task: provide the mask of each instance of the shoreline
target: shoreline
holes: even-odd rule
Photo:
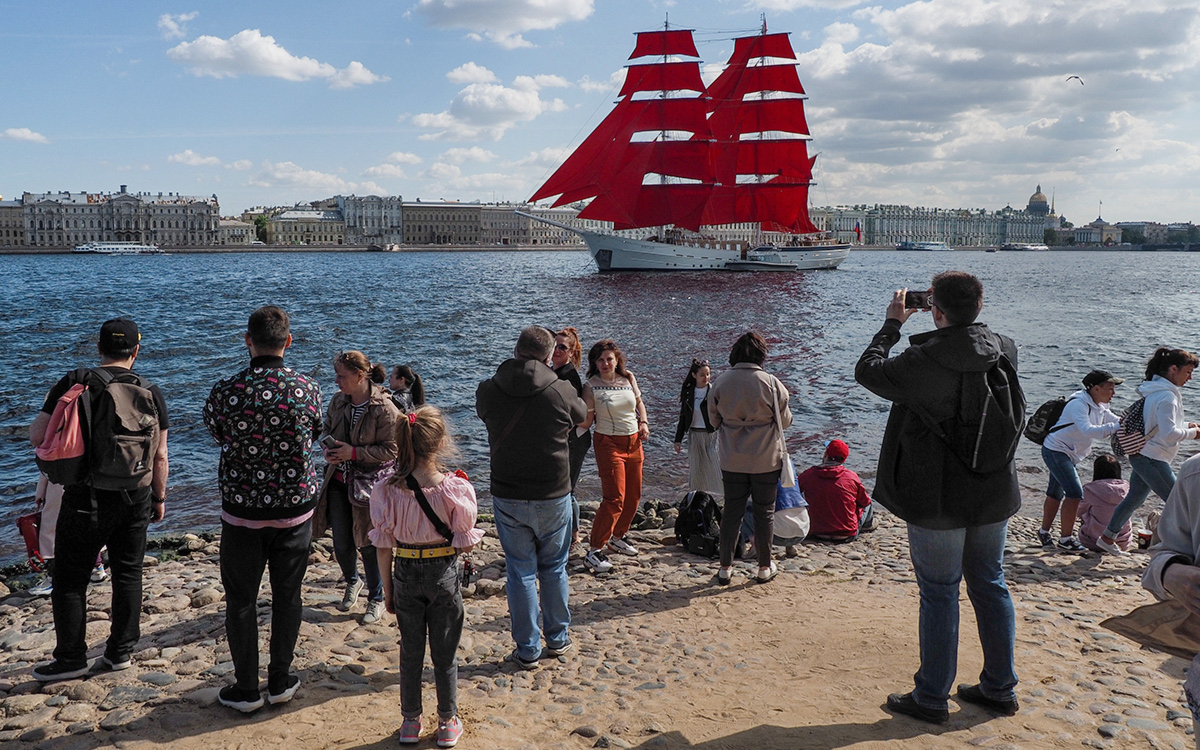
[[[882,710],[887,692],[909,690],[916,661],[917,596],[902,522],[883,511],[878,529],[849,544],[807,543],[795,559],[777,555],[781,574],[768,585],[752,584],[750,563],[736,562],[733,586],[714,585],[715,562],[688,554],[669,542],[671,529],[645,528],[631,534],[643,551],[639,557],[619,556],[614,573],[597,578],[570,562],[573,652],[526,673],[503,661],[511,649],[502,561],[493,528],[471,557],[483,574],[465,595],[466,625],[459,651],[459,710],[467,729],[460,747],[574,750],[598,746],[663,750],[730,748],[978,747],[1190,747],[1191,716],[1179,699],[1186,660],[1140,648],[1100,627],[1102,618],[1151,602],[1134,572],[1146,554],[1123,558],[1045,550],[1033,542],[1033,519],[1012,518],[1004,563],[1016,610],[1020,713],[1003,718],[952,699],[950,723],[936,727]],[[142,630],[132,669],[42,685],[29,679],[28,669],[47,658],[54,643],[49,601],[13,594],[0,600],[0,741],[54,749],[112,746],[140,750],[169,746],[186,750],[281,742],[295,748],[392,746],[399,725],[398,650],[394,620],[360,626],[363,601],[349,614],[337,611],[342,589],[329,538],[317,541],[303,589],[304,613],[294,666],[303,682],[294,702],[244,715],[215,704],[216,691],[231,680],[215,541],[185,537],[171,559],[157,559],[146,570]],[[972,611],[963,596],[959,680],[970,682],[982,664]],[[90,587],[88,635],[92,656],[103,650],[111,583]],[[427,676],[424,700],[427,736],[436,702]],[[765,678],[787,690],[762,691]]]
[[[286,246],[267,245],[263,246],[183,246],[164,249],[162,254],[294,253],[330,252],[395,254],[461,252],[588,252],[587,247],[580,245],[432,245],[408,246],[389,251],[371,250],[366,246],[326,245]],[[1198,252],[1200,246],[1181,245],[1176,247],[1143,250],[1141,246],[1056,246],[1044,252]],[[73,253],[73,246],[56,247],[0,246],[0,255],[78,255],[92,257],[104,255],[89,253]],[[1034,251],[1001,251],[995,246],[963,246],[949,248],[949,252],[997,252],[1027,254]],[[922,251],[897,251],[895,245],[853,245],[850,252],[866,252],[889,251],[919,253]]]

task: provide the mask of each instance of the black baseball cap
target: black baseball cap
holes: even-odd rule
[[[1124,379],[1115,377],[1109,372],[1102,370],[1093,370],[1084,377],[1082,382],[1085,388],[1090,388],[1096,385],[1110,382],[1116,385],[1123,383]]]
[[[104,353],[110,355],[131,354],[140,342],[140,335],[137,325],[133,320],[126,318],[117,318],[106,321],[102,326],[99,338],[99,349]]]

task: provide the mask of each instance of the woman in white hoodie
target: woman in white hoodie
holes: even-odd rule
[[[1070,551],[1080,551],[1085,548],[1076,538],[1074,532],[1078,507],[1083,497],[1083,489],[1076,467],[1090,452],[1093,440],[1105,438],[1115,433],[1119,425],[1119,418],[1109,409],[1109,403],[1115,394],[1116,386],[1125,381],[1102,370],[1092,370],[1082,380],[1084,388],[1071,395],[1060,417],[1045,438],[1041,453],[1050,474],[1044,502],[1042,527],[1038,532],[1039,541],[1044,548],[1055,544],[1050,528],[1062,504],[1061,535],[1056,543],[1059,548]]]
[[[1148,363],[1144,381],[1137,390],[1144,397],[1143,416],[1147,441],[1140,453],[1129,456],[1131,469],[1129,492],[1114,512],[1105,532],[1096,542],[1099,548],[1112,554],[1126,554],[1114,541],[1124,524],[1145,501],[1151,489],[1166,502],[1175,484],[1175,476],[1170,464],[1177,454],[1181,440],[1200,438],[1200,425],[1184,421],[1180,388],[1190,380],[1194,369],[1200,361],[1195,355],[1185,350],[1159,347]]]

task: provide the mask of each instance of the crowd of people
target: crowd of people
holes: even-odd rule
[[[283,363],[292,340],[288,313],[269,305],[250,315],[245,336],[250,358],[247,367],[212,387],[202,418],[220,449],[220,566],[234,682],[219,691],[218,702],[245,713],[293,699],[301,680],[291,669],[302,613],[300,592],[314,538],[329,532],[346,589],[338,608],[350,612],[366,592],[365,625],[391,615],[400,633],[400,743],[417,743],[423,732],[421,674],[427,648],[433,665],[439,747],[454,747],[464,731],[458,713],[456,652],[464,624],[461,557],[480,541],[475,487],[454,465],[454,436],[440,410],[426,403],[422,379],[407,365],[386,370],[358,350],[339,353],[333,363],[337,391],[324,409],[319,384]],[[1014,612],[1001,564],[1009,519],[1021,505],[1013,452],[1026,416],[1014,342],[976,320],[983,306],[983,283],[968,273],[949,271],[935,276],[924,307],[908,307],[905,289],[897,290],[874,337],[854,368],[857,382],[892,405],[879,456],[874,500],[905,522],[920,598],[920,663],[912,690],[887,696],[888,709],[933,723],[946,722],[957,662],[959,587],[964,579],[976,614],[985,663],[977,683],[959,684],[956,697],[1005,716],[1017,713]],[[641,500],[644,445],[650,436],[649,414],[636,378],[615,340],[601,339],[588,349],[586,372],[578,330],[531,326],[521,331],[510,357],[476,389],[476,412],[488,431],[495,530],[505,556],[513,650],[508,661],[527,671],[573,650],[567,562],[575,545],[589,570],[602,576],[615,568],[609,554],[637,556],[630,529]],[[680,390],[674,451],[688,454],[688,489],[724,497],[715,584],[731,583],[736,555],[753,560],[751,580],[766,584],[778,575],[774,546],[791,556],[805,539],[845,544],[876,527],[875,504],[857,474],[845,466],[851,447],[841,438],[827,442],[821,463],[797,473],[784,436],[793,419],[787,386],[765,369],[770,348],[759,332],[747,331],[731,347],[728,370],[716,374],[708,361],[691,360]],[[139,409],[144,455],[62,488],[52,596],[56,641],[52,660],[33,669],[36,680],[55,681],[129,667],[139,633],[142,569],[148,524],[164,517],[168,472],[166,403],[160,390],[132,370],[142,341],[135,322],[125,318],[104,322],[98,342],[99,368],[73,370],[52,387],[30,431],[35,447],[43,444],[61,398],[78,387],[105,404],[118,383],[117,409]],[[1126,423],[1108,407],[1122,378],[1093,369],[1067,401],[1041,448],[1049,475],[1039,540],[1045,546],[1123,554],[1131,543],[1130,517],[1152,490],[1168,503],[1146,585],[1160,597],[1175,597],[1200,615],[1200,493],[1194,459],[1185,463],[1177,491],[1171,465],[1181,440],[1200,437],[1200,425],[1184,421],[1180,392],[1198,361],[1185,350],[1161,348],[1150,358],[1141,387],[1145,445],[1131,453],[1128,483],[1115,456],[1101,453],[1094,461],[1093,481],[1083,486],[1076,469],[1097,439],[1111,437]],[[113,582],[112,629],[102,658],[89,662],[83,624],[87,584],[105,544]],[[592,449],[603,495],[585,539],[575,494],[587,450]],[[272,596],[265,701],[259,681],[257,594],[267,569]],[[917,312],[931,312],[935,330],[910,337],[907,349],[890,357],[904,323]],[[313,457],[319,443],[325,465],[322,473]],[[1060,536],[1049,530],[1061,512]]]

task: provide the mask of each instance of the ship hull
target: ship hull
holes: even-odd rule
[[[579,231],[600,271],[677,271],[700,270],[734,270],[726,265],[743,261],[739,243],[708,241],[703,240],[673,244]],[[849,254],[851,246],[842,244],[777,248],[781,261],[787,264],[795,264],[795,270],[835,269]]]

